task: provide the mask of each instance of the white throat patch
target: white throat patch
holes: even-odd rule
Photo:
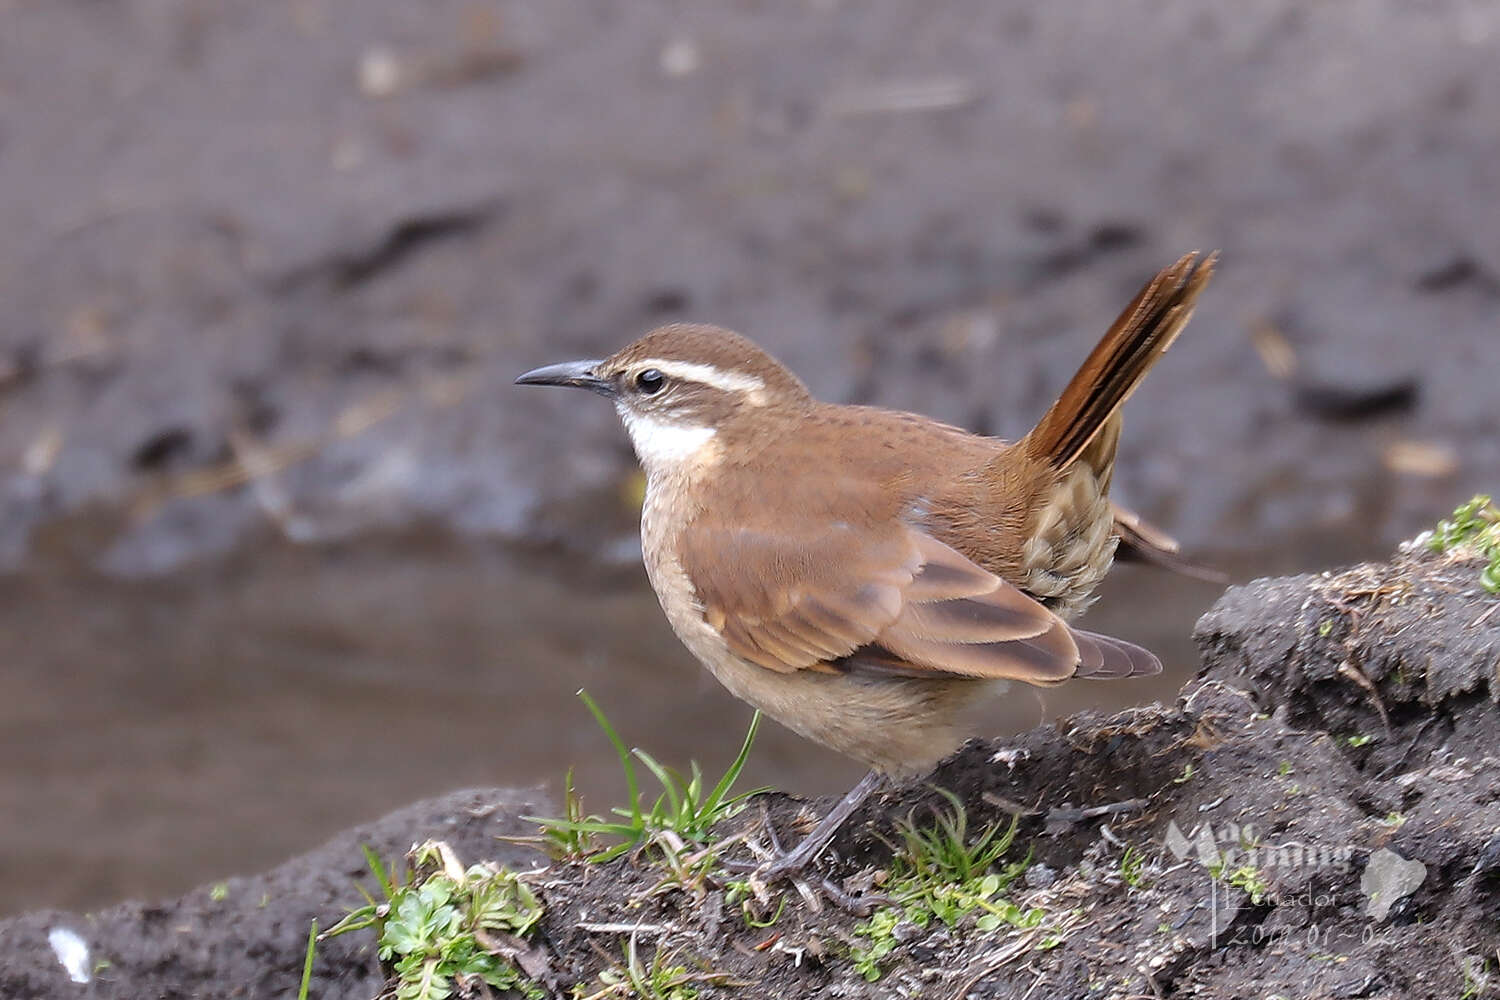
[[[637,413],[622,405],[617,408],[638,457],[648,471],[654,468],[667,468],[693,459],[716,434],[716,430],[710,426],[671,423]]]

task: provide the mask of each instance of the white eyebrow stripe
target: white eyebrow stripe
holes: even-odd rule
[[[704,384],[727,391],[755,393],[763,391],[766,385],[761,378],[736,371],[725,371],[711,365],[692,362],[650,359],[643,363],[655,368],[669,377]]]

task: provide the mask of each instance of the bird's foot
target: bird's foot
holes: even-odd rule
[[[725,862],[725,867],[749,873],[752,886],[764,887],[788,880],[814,911],[821,908],[819,895],[838,908],[860,917],[867,917],[881,898],[863,895],[855,897],[821,874],[811,879],[802,877],[831,841],[844,821],[866,800],[883,779],[872,771],[850,790],[802,841],[789,851],[782,846],[773,825],[766,819],[763,825],[770,843],[770,858],[752,862]]]
[[[785,882],[798,893],[812,912],[820,912],[824,901],[843,911],[861,919],[869,917],[876,907],[888,901],[883,895],[863,893],[857,895],[847,891],[830,877],[804,871],[804,867],[789,863],[789,855],[782,855],[765,862],[743,861],[726,861],[722,863],[727,869],[744,872],[755,896],[763,901],[769,899],[769,889],[778,883]]]

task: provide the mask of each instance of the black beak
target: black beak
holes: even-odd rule
[[[526,372],[515,379],[515,385],[546,385],[579,387],[607,396],[613,396],[615,391],[613,381],[599,378],[593,370],[602,363],[596,360],[587,360],[548,365]]]

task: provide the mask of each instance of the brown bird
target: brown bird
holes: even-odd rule
[[[1180,332],[1214,269],[1215,258],[1189,254],[1151,280],[1121,314],[1035,428],[1015,444],[984,437],[909,412],[818,402],[789,370],[743,337],[713,326],[676,324],[654,330],[605,360],[556,364],[521,375],[517,383],[584,387],[612,399],[647,475],[641,539],[646,569],[670,624],[687,647],[732,693],[808,738],[862,761],[872,769],[799,846],[761,870],[768,877],[804,868],[883,778],[925,773],[966,739],[993,692],[1011,681],[1050,686],[1075,678],[1110,679],[1157,673],[1162,665],[1152,653],[1129,642],[1070,627],[1111,565],[1121,531],[1157,561],[1173,564],[1172,547],[1107,499],[1121,425],[1119,408]]]

